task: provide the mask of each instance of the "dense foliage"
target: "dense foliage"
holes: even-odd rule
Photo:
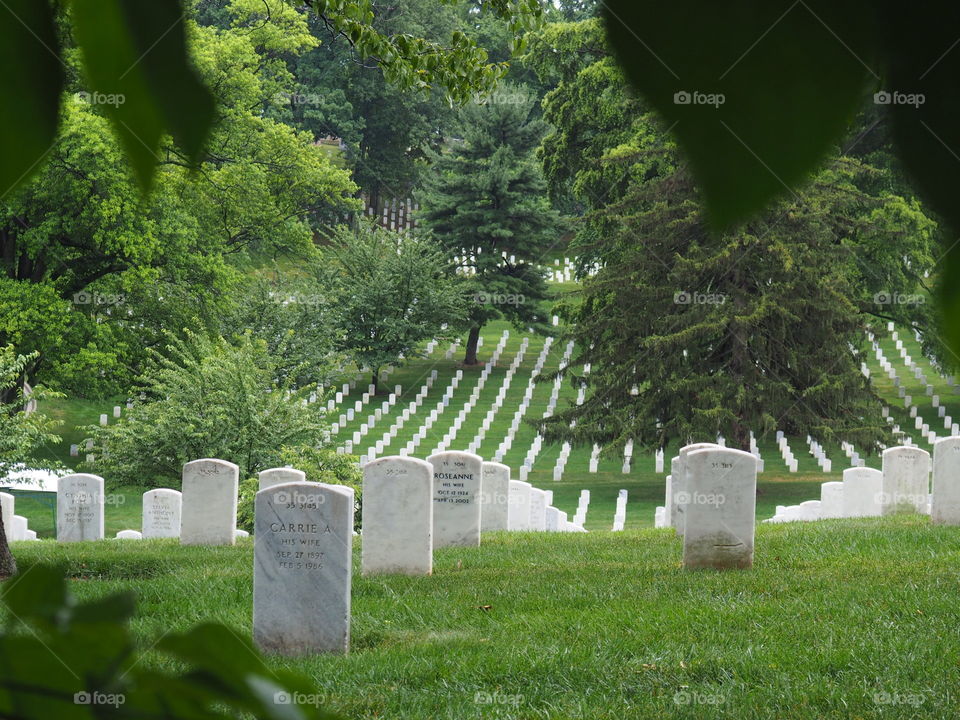
[[[419,195],[423,206],[421,220],[451,256],[457,258],[458,269],[470,279],[472,295],[468,321],[470,327],[464,363],[477,364],[476,350],[480,329],[492,318],[507,317],[521,327],[542,324],[546,314],[541,302],[547,297],[546,283],[539,264],[548,262],[551,251],[559,245],[562,233],[558,215],[549,202],[546,183],[534,153],[546,128],[543,122],[530,117],[535,100],[524,87],[507,85],[461,110],[459,117],[461,139],[454,142],[447,152],[430,154],[433,167]]]
[[[238,464],[242,479],[283,463],[300,454],[311,454],[323,441],[326,425],[323,399],[310,403],[311,387],[295,388],[290,378],[278,379],[277,359],[267,351],[265,342],[243,335],[234,342],[184,331],[183,337],[171,335],[165,353],[156,352],[140,381],[142,397],[120,421],[107,427],[91,427],[97,471],[112,482],[178,488],[184,463],[206,457],[220,458]]]

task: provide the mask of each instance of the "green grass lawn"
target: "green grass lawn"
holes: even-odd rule
[[[310,674],[329,707],[349,718],[611,718],[957,718],[960,686],[960,528],[932,527],[925,516],[758,526],[755,569],[735,572],[683,571],[680,544],[671,531],[636,530],[613,534],[490,534],[479,549],[444,549],[435,553],[435,574],[430,578],[353,577],[352,654],[269,661]],[[63,545],[47,542],[14,544],[23,573],[37,561],[64,563],[76,594],[86,599],[133,587],[140,599],[133,629],[145,649],[161,634],[215,619],[250,637],[252,605],[252,540],[231,548],[180,547],[175,541],[103,542]],[[148,662],[165,662],[148,653]]]

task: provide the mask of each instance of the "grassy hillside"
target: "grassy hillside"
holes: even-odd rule
[[[931,527],[926,517],[884,519],[828,521],[759,527],[755,569],[742,572],[687,572],[680,569],[681,546],[669,530],[563,535],[524,533],[489,535],[480,548],[437,551],[434,577],[354,577],[351,655],[270,661],[310,673],[329,707],[351,718],[580,718],[621,720],[625,718],[955,718],[960,677],[960,605],[956,602],[960,573],[960,528]],[[103,542],[61,546],[49,541],[14,545],[22,569],[37,561],[64,563],[80,597],[95,597],[133,586],[140,598],[134,628],[145,649],[161,634],[215,618],[249,638],[252,619],[252,540],[233,548],[184,548],[171,541]]]
[[[559,446],[544,446],[528,478],[538,487],[554,490],[555,505],[572,515],[581,489],[590,488],[592,499],[585,526],[592,531],[611,528],[618,490],[628,489],[626,528],[652,527],[655,506],[663,504],[664,480],[675,447],[669,448],[663,473],[656,473],[653,455],[637,446],[629,473],[622,473],[623,456],[618,453],[602,456],[597,473],[589,473],[590,447],[574,448],[560,482],[553,482],[553,469],[560,450]],[[385,382],[379,397],[373,399],[333,439],[341,446],[397,385],[402,386],[401,399],[353,451],[358,455],[369,450],[412,400],[434,369],[439,376],[419,412],[410,419],[384,454],[396,453],[413,436],[438,401],[458,369],[464,370],[464,378],[454,393],[451,404],[438,419],[415,455],[425,458],[440,441],[476,385],[483,367],[461,368],[462,344],[450,360],[443,357],[449,345],[441,345],[428,357],[415,359],[395,371]],[[759,477],[758,518],[772,517],[776,504],[791,504],[819,497],[819,482],[839,479],[850,461],[837,446],[825,448],[834,465],[830,474],[821,473],[803,438],[788,438],[799,463],[798,473],[790,473],[777,450],[774,436],[758,438],[766,469]],[[484,328],[480,360],[488,360],[503,331],[509,329],[510,337],[499,362],[481,393],[479,403],[468,416],[451,447],[464,450],[479,429],[526,334],[500,321]],[[69,399],[48,403],[44,410],[64,421],[62,446],[49,448],[50,456],[69,466],[79,460],[68,456],[70,443],[82,444],[83,435],[76,427],[96,422],[100,413],[107,413],[113,423],[112,407],[123,402],[118,399],[96,403]],[[479,452],[489,460],[505,435],[520,402],[546,338],[526,333],[530,341],[523,360]],[[536,434],[527,421],[541,418],[546,409],[552,385],[542,382],[536,389],[516,439],[504,458],[515,478]],[[891,339],[879,341],[888,359],[895,365],[908,393],[920,407],[919,414],[942,436],[946,432],[920,382],[907,373]],[[922,448],[932,449],[920,436],[891,383],[871,354],[869,365],[875,385],[888,403],[895,420]],[[909,353],[920,361],[950,415],[960,421],[960,399],[922,356],[913,336],[902,338]],[[369,380],[364,376],[332,416],[333,421],[365,393]],[[547,357],[544,372],[556,369],[564,351],[564,342],[556,340]],[[560,406],[575,402],[576,390],[566,382],[560,391]],[[867,457],[868,466],[879,467],[878,457]],[[124,520],[119,523],[124,527],[138,526]]]

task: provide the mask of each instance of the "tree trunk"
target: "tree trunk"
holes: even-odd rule
[[[476,326],[471,328],[468,337],[464,360],[464,365],[470,366],[479,364],[477,357],[478,342],[480,336],[481,326]]]
[[[375,368],[372,373],[372,384],[374,388],[374,396],[379,392],[379,386],[378,382],[379,378],[379,368]]]
[[[10,551],[5,529],[3,525],[2,516],[0,516],[0,580],[4,580],[17,574],[17,567],[15,559]]]

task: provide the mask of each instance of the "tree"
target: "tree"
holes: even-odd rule
[[[295,72],[299,86],[296,95],[291,96],[288,115],[293,125],[309,129],[318,139],[327,136],[339,137],[346,145],[345,160],[352,167],[354,179],[366,195],[368,204],[379,217],[386,201],[406,198],[416,184],[425,162],[425,148],[437,148],[443,142],[453,110],[447,97],[439,88],[431,92],[412,92],[387,80],[373,62],[358,62],[349,42],[318,19],[311,25],[321,44],[298,59]],[[408,0],[401,4],[379,6],[373,22],[374,29],[388,36],[407,35],[442,43],[455,31],[467,31],[465,23],[460,22],[453,6],[438,5],[434,0]]]
[[[329,305],[334,309],[339,348],[353,359],[358,366],[370,368],[372,385],[378,386],[381,368],[389,364],[399,364],[403,359],[416,356],[418,345],[427,338],[443,336],[443,326],[460,324],[463,318],[463,291],[442,251],[432,239],[422,235],[392,232],[378,228],[361,225],[354,231],[343,229],[335,235],[316,267],[320,283],[326,290]]]
[[[957,87],[960,55],[947,50],[953,47],[960,9],[955,3],[935,3],[906,7],[896,2],[834,2],[815,0],[796,5],[786,1],[745,0],[732,8],[706,2],[647,3],[614,0],[604,6],[607,33],[630,82],[666,120],[681,145],[699,185],[713,228],[728,229],[804,184],[847,133],[859,108],[867,102],[882,106],[891,121],[893,145],[903,165],[932,209],[944,217],[949,228],[938,270],[944,332],[951,348],[949,363],[956,368],[960,339],[960,214],[955,194],[960,177],[956,148],[960,147],[960,102]],[[723,99],[716,105],[700,104],[697,95]]]
[[[277,361],[267,351],[265,342],[244,335],[234,343],[184,331],[183,337],[170,336],[166,356],[156,352],[141,380],[143,398],[117,423],[107,427],[90,427],[99,469],[116,482],[140,485],[177,487],[184,463],[203,457],[218,457],[238,464],[243,479],[281,463],[284,447],[306,451],[322,444],[326,425],[322,402],[308,403],[311,387],[298,388],[288,379],[277,381]]]
[[[590,364],[587,401],[547,419],[548,437],[621,446],[630,438],[651,448],[725,436],[732,447],[749,448],[750,431],[764,435],[780,429],[792,436],[810,434],[825,443],[851,442],[870,451],[891,439],[880,412],[881,401],[860,369],[870,314],[883,312],[889,307],[865,292],[875,279],[861,268],[856,245],[863,235],[877,232],[875,213],[898,212],[897,221],[912,223],[912,231],[929,242],[932,223],[914,208],[887,209],[887,198],[872,198],[856,189],[857,174],[870,172],[849,159],[823,173],[793,201],[753,220],[737,232],[715,237],[709,232],[690,179],[682,172],[642,184],[622,205],[608,211],[616,229],[600,249],[605,267],[584,282],[581,306],[567,308],[578,349],[575,364]],[[849,192],[866,208],[856,213],[843,205]]]
[[[95,396],[124,391],[142,368],[144,349],[164,344],[163,328],[198,327],[213,331],[228,311],[244,265],[264,256],[312,256],[315,228],[358,205],[348,197],[356,190],[346,171],[335,166],[309,135],[262,115],[263,104],[276,104],[279,88],[293,89],[293,79],[283,59],[315,45],[303,16],[286,6],[268,21],[258,17],[247,1],[233,0],[225,6],[234,26],[223,30],[186,21],[198,72],[215,92],[215,109],[222,121],[211,135],[198,171],[192,171],[178,146],[166,141],[158,158],[152,193],[144,198],[124,161],[121,146],[112,137],[103,106],[78,83],[64,105],[60,139],[49,151],[44,167],[28,185],[0,199],[0,268],[5,276],[0,293],[11,305],[0,308],[0,343],[16,342],[27,351],[40,351],[28,371],[46,381]]]
[[[482,326],[493,319],[506,316],[519,325],[542,323],[544,316],[539,304],[547,295],[546,282],[537,265],[559,241],[560,227],[558,214],[552,209],[535,153],[546,126],[529,118],[534,100],[520,87],[506,85],[488,97],[464,108],[459,119],[464,140],[455,142],[448,152],[432,155],[433,168],[420,194],[423,209],[420,218],[450,255],[458,257],[459,271],[470,275],[473,294],[468,320],[469,332],[464,361],[468,365],[477,364],[477,345]]]
[[[559,412],[543,424],[549,438],[619,445],[632,438],[652,448],[724,435],[733,446],[747,448],[750,431],[809,434],[827,443],[845,439],[870,449],[889,439],[876,395],[860,372],[866,330],[888,319],[925,321],[924,274],[932,268],[937,227],[914,198],[897,196],[891,172],[849,157],[837,156],[807,186],[769,212],[723,234],[711,232],[685,164],[657,117],[629,91],[594,21],[550,28],[530,48],[541,69],[549,70],[555,46],[581,50],[577,68],[562,67],[558,86],[545,98],[545,116],[555,129],[544,141],[543,158],[553,187],[571,190],[585,209],[573,245],[585,266],[599,264],[597,275],[584,279],[582,296],[562,311],[576,323],[570,334],[579,349],[572,365],[591,363],[590,375],[569,372],[575,383],[586,383],[591,391],[583,405]],[[914,303],[890,305],[881,298],[891,291],[916,298]]]
[[[31,461],[36,451],[43,445],[61,441],[53,432],[58,423],[38,412],[26,413],[22,379],[24,370],[32,358],[28,356],[17,354],[12,346],[0,347],[0,389],[10,391],[11,401],[0,404],[0,477],[6,476],[9,471],[19,465]],[[8,545],[5,528],[0,516],[0,580],[16,574],[17,567]],[[41,387],[34,387],[30,398],[39,402],[56,394],[47,392]]]
[[[313,277],[275,270],[273,275],[259,274],[248,280],[233,296],[235,301],[230,311],[224,314],[218,332],[225,337],[235,337],[248,333],[255,339],[262,340],[276,365],[277,376],[280,381],[289,381],[297,387],[329,383],[336,374],[336,367],[342,366],[343,355],[338,352],[338,333],[336,319],[336,308],[330,305],[321,285]]]
[[[8,67],[19,66],[24,70],[0,82],[0,87],[8,96],[21,98],[16,113],[6,109],[0,119],[0,154],[6,160],[0,168],[0,192],[6,192],[23,182],[39,165],[55,139],[59,120],[59,105],[67,74],[64,70],[72,49],[63,49],[60,34],[75,37],[94,93],[121,100],[106,108],[142,187],[149,188],[164,132],[173,136],[187,161],[198,162],[216,117],[215,107],[209,89],[197,75],[188,58],[183,9],[179,0],[159,0],[147,4],[114,0],[105,5],[95,0],[75,0],[66,14],[59,5],[13,0],[3,6],[3,20],[0,24],[0,58]],[[375,29],[373,0],[305,0],[303,5],[314,9],[324,25],[348,41],[359,57],[377,64],[389,81],[409,89],[430,89],[433,84],[443,88],[453,101],[465,101],[474,91],[491,87],[505,71],[505,66],[488,64],[486,54],[462,32],[454,32],[444,44],[405,34],[389,36]],[[480,0],[478,6],[510,21],[519,48],[522,31],[537,24],[542,13],[538,0]],[[296,12],[280,0],[260,0],[257,11],[263,21]],[[197,0],[203,15],[220,15]],[[243,0],[239,3],[252,10],[254,4]]]

